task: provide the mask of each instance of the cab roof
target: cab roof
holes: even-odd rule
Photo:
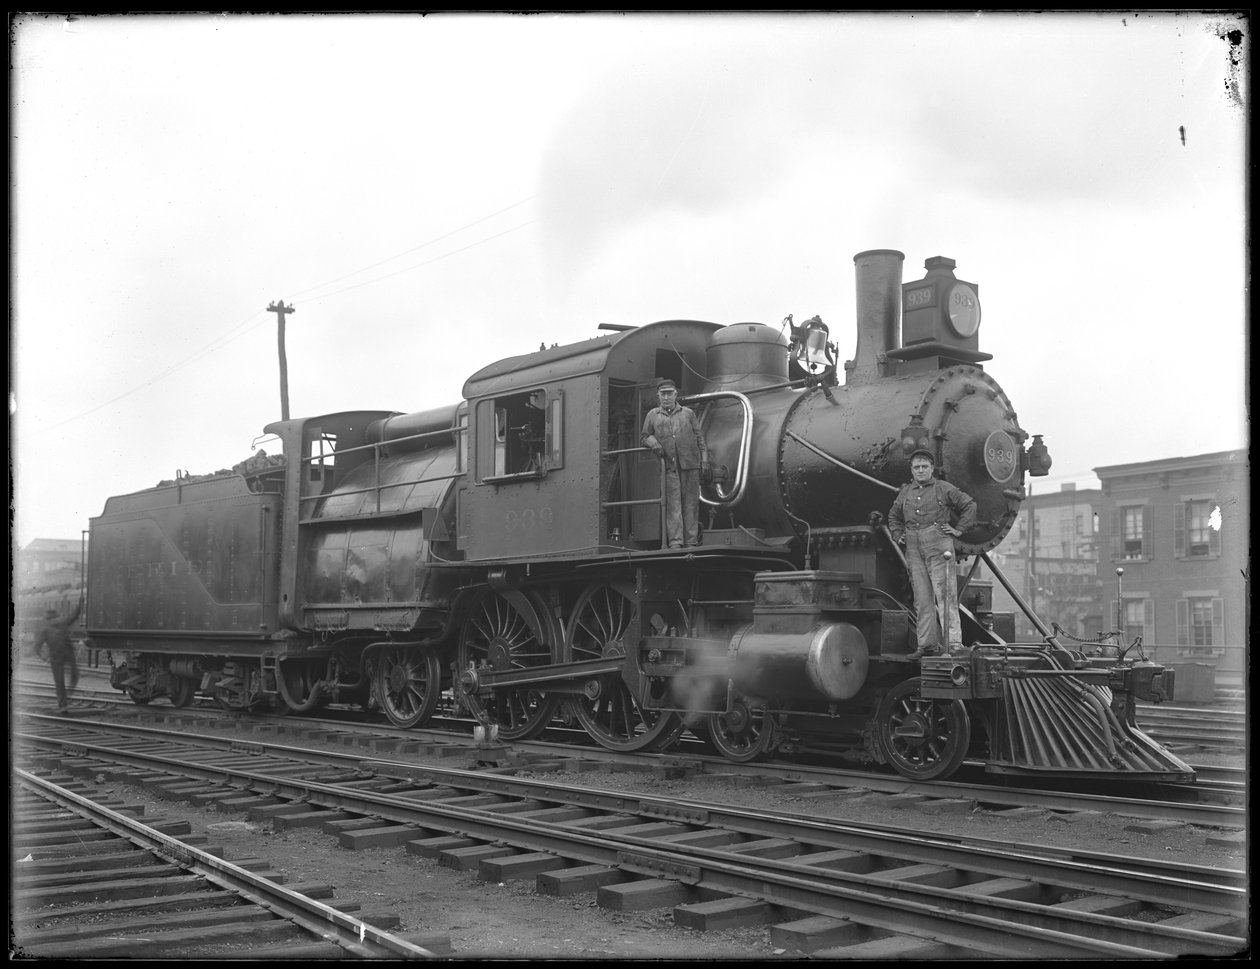
[[[652,360],[652,353],[632,345],[646,341],[654,351],[659,343],[659,329],[672,326],[699,327],[708,332],[721,328],[721,324],[689,320],[661,321],[567,345],[542,348],[535,352],[506,358],[490,364],[473,374],[464,385],[463,396],[469,400],[488,395],[496,395],[568,378],[603,372],[607,368],[613,347],[634,353],[643,353],[645,361]]]

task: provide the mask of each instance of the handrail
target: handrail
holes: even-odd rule
[[[753,411],[751,403],[746,394],[735,391],[717,391],[685,397],[682,402],[688,404],[726,397],[736,399],[742,407],[742,422],[734,485],[729,493],[724,492],[720,483],[714,482],[713,486],[718,497],[717,501],[707,498],[701,491],[700,500],[705,504],[717,507],[734,507],[742,498],[746,487],[749,463],[749,455],[753,421]]]
[[[405,480],[396,482],[382,483],[367,487],[334,492],[337,497],[378,492],[388,489],[411,486],[455,479],[464,477],[464,471],[449,474]],[[306,502],[316,501],[333,496],[330,494],[302,495],[299,501]],[[379,482],[379,470],[377,476]]]
[[[868,482],[893,492],[898,492],[898,487],[873,477],[853,467],[846,462],[832,455],[796,434],[795,432],[787,430],[786,435],[814,453],[838,467]]]

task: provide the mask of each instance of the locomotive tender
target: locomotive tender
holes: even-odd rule
[[[430,719],[445,691],[503,740],[534,737],[558,720],[580,724],[601,746],[624,751],[667,749],[689,728],[736,762],[797,750],[885,763],[911,779],[947,777],[970,755],[995,772],[1066,777],[1112,775],[1192,781],[1194,771],[1136,727],[1135,699],[1172,699],[1172,672],[1099,642],[1086,652],[1066,647],[1029,612],[1044,641],[1012,644],[997,633],[985,584],[960,577],[965,653],[917,658],[905,562],[882,521],[917,445],[932,448],[939,474],[977,499],[978,521],[958,541],[959,558],[988,559],[1019,513],[1025,475],[1048,472],[1047,449],[1019,426],[1012,403],[981,364],[977,286],[956,279],[953,259],[929,258],[924,279],[902,283],[902,253],[876,249],[857,256],[857,350],[840,379],[826,327],[817,317],[799,326],[674,320],[634,327],[492,363],[468,378],[459,404],[423,412],[354,411],[270,423],[283,454],[108,500],[90,527],[88,633],[114,656],[113,683],[141,704],[163,695],[179,707],[201,690],[234,711],[273,701],[302,712],[331,701],[377,706],[400,728]],[[671,378],[702,421],[716,474],[703,490],[701,546],[663,549],[660,468],[638,433],[663,378]]]

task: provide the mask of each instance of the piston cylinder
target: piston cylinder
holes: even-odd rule
[[[865,638],[859,629],[848,623],[823,623],[808,631],[799,633],[743,631],[732,643],[732,682],[741,693],[775,700],[817,701],[820,695],[832,701],[847,700],[856,695],[865,683],[869,664],[869,652]]]

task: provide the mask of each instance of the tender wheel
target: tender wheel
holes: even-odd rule
[[[213,687],[209,690],[212,698],[219,707],[227,711],[238,712],[247,708],[235,702],[233,696],[218,688]]]
[[[392,723],[403,728],[411,728],[426,722],[436,709],[441,693],[441,668],[434,649],[396,646],[373,651],[372,656],[375,666],[374,684],[376,696],[380,707]]]
[[[195,683],[187,677],[172,675],[169,696],[172,706],[179,708],[188,707],[192,702],[195,695]]]
[[[965,758],[970,745],[971,731],[970,718],[962,701],[928,700],[920,696],[920,678],[912,677],[897,684],[883,697],[877,715],[877,738],[883,755],[897,772],[910,779],[929,780],[947,777],[956,771]]]
[[[227,711],[240,712],[251,710],[266,699],[259,692],[258,669],[230,660],[214,676],[214,682],[210,689],[210,694],[218,705]]]
[[[734,762],[741,763],[756,761],[774,749],[774,722],[761,711],[751,711],[741,702],[737,702],[731,712],[710,714],[706,719],[709,740],[722,756]]]
[[[661,749],[677,741],[685,726],[677,714],[643,709],[625,680],[637,680],[637,667],[626,667],[621,674],[608,674],[591,678],[583,694],[569,701],[573,714],[599,744],[609,749],[628,752]],[[640,610],[631,583],[593,584],[582,593],[569,620],[565,654],[566,661],[576,662],[622,656],[626,664],[634,663],[633,654],[642,635]]]
[[[287,712],[298,713],[307,713],[321,706],[326,699],[319,667],[314,663],[295,660],[281,662],[277,675],[277,688]]]
[[[151,702],[152,697],[143,693],[138,688],[128,688],[127,692],[131,700],[138,705],[147,705]]]
[[[458,670],[487,669],[494,671],[520,670],[553,664],[562,641],[562,630],[545,605],[534,596],[516,591],[508,597],[486,589],[473,602],[469,616],[462,629],[458,649]],[[559,698],[541,688],[526,687],[497,690],[490,698],[480,698],[475,694],[463,693],[462,698],[475,714],[482,713],[498,726],[498,737],[503,740],[524,740],[538,736],[554,718],[559,704]]]

